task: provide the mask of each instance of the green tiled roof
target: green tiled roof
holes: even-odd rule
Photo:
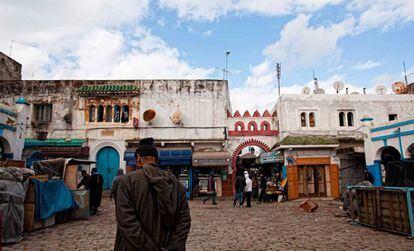
[[[51,146],[71,147],[81,147],[84,142],[85,144],[86,140],[84,139],[68,139],[70,140],[62,139],[47,139],[43,141],[42,141],[35,139],[25,139],[25,147]]]
[[[334,138],[326,136],[287,136],[278,144],[283,145],[331,145],[338,144],[338,140]]]
[[[79,93],[107,93],[123,93],[134,92],[138,91],[138,86],[134,85],[122,85],[107,84],[103,85],[85,85],[80,87],[75,90]]]

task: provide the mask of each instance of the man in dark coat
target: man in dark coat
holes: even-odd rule
[[[235,207],[238,200],[239,204],[239,207],[242,207],[243,203],[243,196],[246,184],[246,181],[241,172],[238,172],[237,176],[235,180],[235,184],[236,192],[234,200],[233,207]]]
[[[207,187],[208,195],[204,200],[203,198],[203,204],[205,204],[205,202],[211,198],[212,200],[212,205],[217,205],[216,200],[216,188],[214,176],[214,172],[212,171],[209,176],[208,179],[208,183]]]
[[[80,189],[83,185],[86,190],[89,186],[89,182],[90,176],[87,172],[86,170],[82,170],[81,172],[82,176],[81,182],[77,185],[77,189]]]
[[[185,250],[185,246],[191,223],[190,213],[186,198],[185,190],[183,185],[179,183],[175,176],[164,171],[158,167],[158,154],[152,138],[141,140],[135,154],[136,156],[137,170],[129,173],[120,177],[117,189],[116,204],[117,232],[114,250]]]
[[[101,202],[103,186],[103,176],[99,174],[98,173],[96,168],[92,168],[92,174],[90,177],[89,185],[90,195],[90,203],[91,213],[92,215],[96,214],[99,206],[100,206]]]

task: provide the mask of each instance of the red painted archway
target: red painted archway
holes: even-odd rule
[[[264,143],[258,140],[252,139],[246,141],[241,144],[233,151],[232,158],[232,169],[233,173],[231,179],[231,183],[229,179],[228,179],[226,183],[223,187],[227,185],[227,189],[223,190],[223,195],[226,196],[231,196],[234,194],[235,190],[234,183],[236,171],[237,165],[236,167],[237,162],[237,158],[241,151],[246,147],[251,146],[255,146],[259,147],[265,151],[265,152],[269,152],[270,151],[270,147]]]

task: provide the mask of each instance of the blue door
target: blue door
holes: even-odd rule
[[[111,147],[105,147],[100,150],[99,151],[97,155],[97,167],[98,173],[102,175],[104,180],[103,188],[106,189],[110,189],[112,185],[112,181],[113,179],[116,175],[117,170],[119,167],[119,155],[117,151],[113,148]]]

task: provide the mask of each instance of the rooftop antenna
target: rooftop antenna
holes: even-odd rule
[[[407,75],[406,68],[404,60],[403,61],[403,66],[404,72],[405,82],[407,86],[408,84]]]
[[[226,51],[225,58],[225,68],[223,76],[224,75],[225,75],[225,79],[224,76],[222,77],[226,80],[228,80],[228,56],[231,52],[230,51]]]
[[[10,58],[12,54],[12,52],[13,43],[18,42],[15,40],[11,40],[10,42],[9,49],[10,47],[9,56]]]
[[[281,93],[280,86],[281,70],[281,63],[277,63],[276,66],[276,75],[278,83],[278,95],[279,97]]]
[[[318,82],[318,80],[315,76],[315,70],[313,70],[313,77],[315,88],[315,89],[319,89]]]

